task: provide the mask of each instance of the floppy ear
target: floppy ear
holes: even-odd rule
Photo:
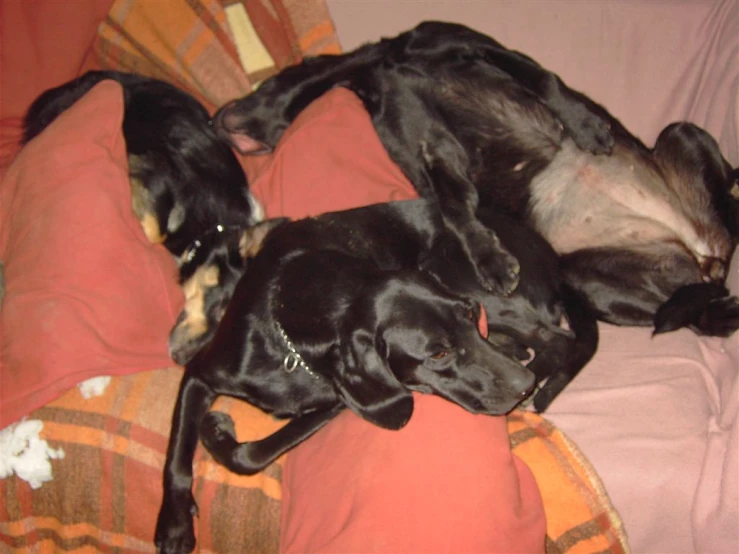
[[[365,330],[354,330],[346,343],[342,345],[335,378],[335,382],[342,397],[349,408],[366,420],[380,427],[393,430],[401,429],[409,420],[413,411],[413,399],[411,394],[396,378],[390,370],[386,362],[377,350],[374,337]]]

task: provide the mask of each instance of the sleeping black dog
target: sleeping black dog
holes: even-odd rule
[[[438,207],[433,202],[419,200],[375,205],[296,221],[268,220],[246,230],[239,240],[210,251],[221,253],[199,269],[222,268],[227,252],[247,258],[247,269],[239,281],[220,324],[197,337],[202,346],[187,365],[174,414],[164,474],[164,495],[154,540],[162,552],[189,552],[194,546],[192,517],[196,509],[191,491],[193,457],[199,437],[217,461],[236,473],[255,473],[313,433],[346,407],[384,429],[403,428],[413,411],[412,390],[439,395],[474,413],[505,414],[530,393],[537,379],[548,376],[552,389],[543,396],[552,398],[593,353],[598,335],[583,333],[581,341],[559,326],[564,313],[558,294],[557,257],[546,242],[521,224],[489,212],[479,214],[484,222],[514,237],[506,246],[521,256],[521,284],[509,297],[494,295],[481,286],[455,235],[444,229]],[[238,444],[230,416],[207,410],[218,395],[235,396],[289,422],[273,435],[255,442]],[[172,351],[187,347],[191,330],[186,316],[172,334]],[[571,329],[595,329],[595,321],[576,317],[569,322]],[[528,369],[517,360],[528,347],[536,354]]]
[[[428,21],[410,31],[340,56],[320,56],[289,68],[262,84],[255,93],[224,106],[216,115],[217,130],[243,152],[270,151],[300,111],[322,93],[337,85],[349,88],[361,98],[386,149],[424,198],[437,198],[446,226],[461,239],[467,255],[474,261],[480,282],[500,291],[515,288],[518,265],[476,216],[477,206],[492,207],[532,226],[560,253],[564,280],[584,297],[598,318],[619,325],[655,326],[656,333],[687,326],[701,334],[727,336],[739,328],[739,301],[724,288],[726,268],[739,233],[739,200],[730,193],[736,177],[711,136],[690,123],[668,125],[650,150],[604,109],[523,54],[509,50],[491,38],[460,25]],[[429,172],[424,156],[437,158],[436,171]]]
[[[111,71],[91,71],[72,81],[43,93],[33,102],[25,117],[24,143],[30,141],[62,113],[100,81],[110,79],[122,84],[124,95],[123,131],[127,148],[132,196],[132,208],[150,242],[163,244],[178,260],[180,278],[190,305],[191,325],[216,325],[232,292],[235,279],[229,279],[225,268],[220,280],[212,270],[208,273],[198,272],[199,267],[209,256],[209,250],[223,243],[223,235],[236,236],[241,230],[262,218],[261,208],[250,195],[245,175],[230,145],[215,134],[207,111],[197,100],[187,93],[166,82],[134,74]],[[198,299],[199,311],[195,311],[193,299]],[[173,357],[179,364],[187,361],[181,357]],[[241,259],[233,258],[234,265]]]
[[[90,71],[79,78],[43,93],[32,103],[25,116],[23,143],[30,141],[96,84],[107,79],[114,80],[122,85],[124,93],[124,109],[123,132],[126,142],[131,180],[133,208],[150,242],[163,244],[178,259],[200,239],[211,234],[220,234],[218,230],[251,225],[261,218],[260,208],[251,197],[245,175],[229,144],[218,137],[213,129],[209,114],[197,100],[187,93],[166,82],[134,74],[112,71]]]

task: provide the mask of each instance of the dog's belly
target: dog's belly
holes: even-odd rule
[[[570,140],[566,140],[548,167],[536,176],[531,182],[531,219],[536,229],[547,238],[558,253],[565,254],[581,249],[603,247],[627,248],[659,242],[679,242],[699,260],[720,255],[714,246],[701,237],[685,212],[681,210],[679,200],[667,187],[661,175],[633,153],[617,144],[611,156],[596,156],[579,150]]]

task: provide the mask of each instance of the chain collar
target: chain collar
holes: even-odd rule
[[[279,322],[275,321],[275,326],[285,345],[288,351],[288,352],[283,361],[283,369],[288,373],[292,373],[299,367],[314,379],[320,379],[320,375],[314,372],[303,358],[298,352]]]
[[[225,226],[218,223],[214,228],[206,232],[202,235],[191,242],[185,250],[181,257],[181,264],[187,264],[193,260],[202,244],[204,239],[214,234],[220,234],[226,231],[241,229],[242,227],[235,225],[231,225]]]

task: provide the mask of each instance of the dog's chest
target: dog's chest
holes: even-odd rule
[[[536,228],[547,238],[558,253],[567,253],[586,248],[605,247],[629,247],[663,241],[677,241],[683,244],[698,257],[711,255],[711,248],[699,235],[690,217],[681,206],[680,199],[666,186],[663,178],[656,169],[641,161],[633,154],[617,145],[611,155],[595,156],[580,150],[568,139],[547,168],[537,175],[531,182],[531,219]]]

